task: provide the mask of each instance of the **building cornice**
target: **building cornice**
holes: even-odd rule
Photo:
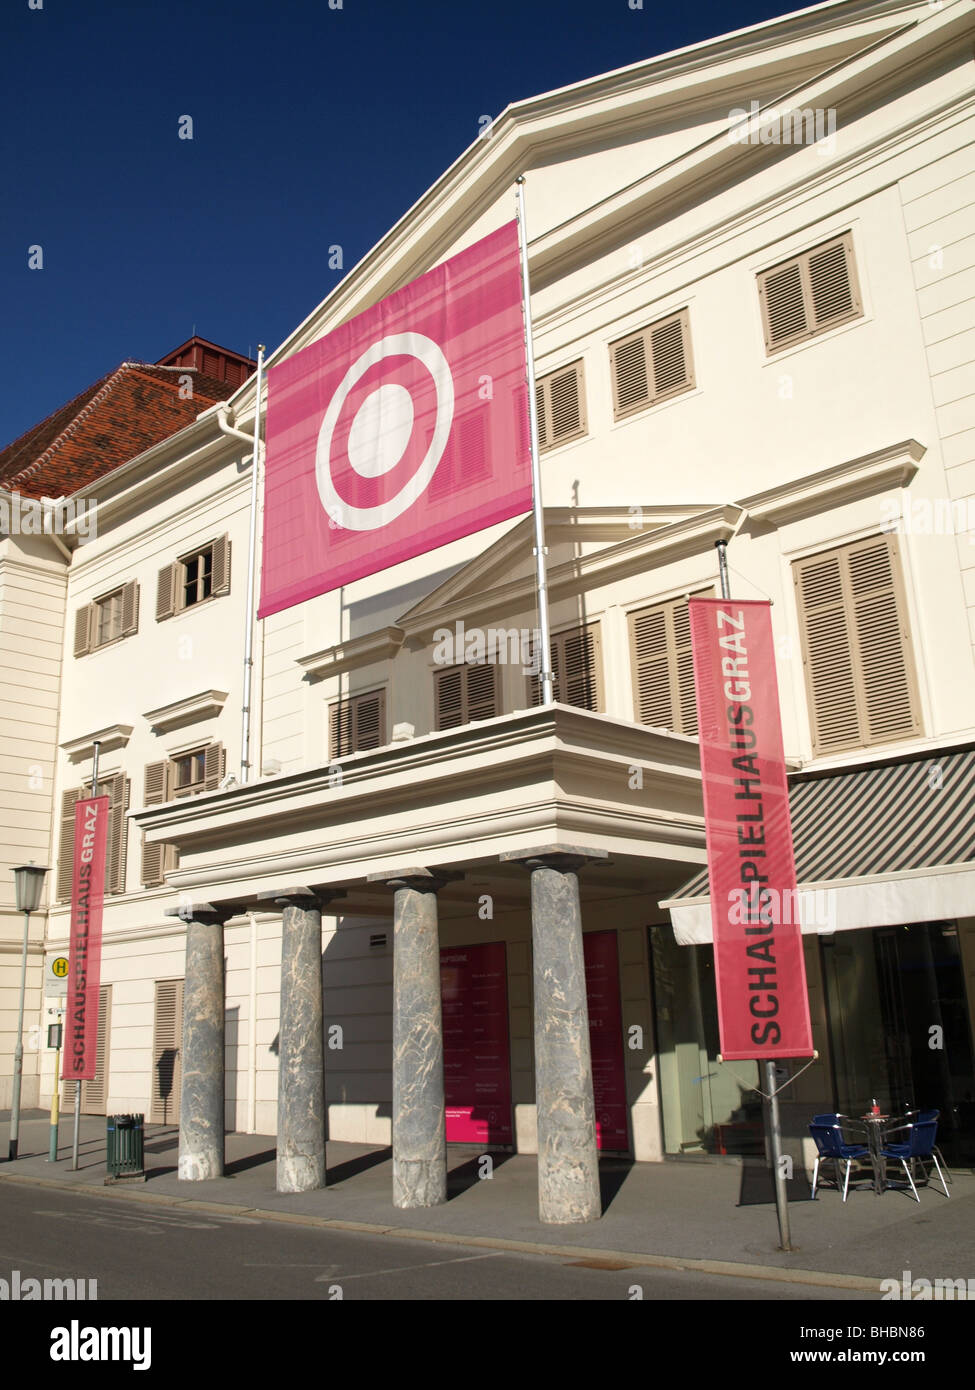
[[[126,746],[133,732],[133,726],[117,724],[77,737],[59,745],[72,762],[86,761],[94,756],[94,744],[98,741],[100,753],[106,753]]]
[[[346,671],[393,658],[404,640],[403,630],[395,626],[386,626],[357,638],[349,639],[314,653],[296,659],[296,663],[311,677],[318,679],[341,674]]]
[[[912,438],[741,499],[750,517],[778,526],[894,488],[905,488],[915,476],[927,448]]]
[[[155,733],[165,733],[188,724],[215,717],[220,714],[229,692],[210,689],[158,708],[145,712],[143,716],[149,723]]]

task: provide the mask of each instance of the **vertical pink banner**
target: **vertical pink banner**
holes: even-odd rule
[[[813,1048],[804,963],[769,602],[765,601],[691,598],[690,605],[713,931],[721,1055],[728,1060],[812,1056]]]
[[[625,1151],[629,1148],[617,939],[615,930],[583,934],[584,959],[589,1017],[589,1028],[598,1149]]]
[[[76,802],[74,852],[71,886],[71,918],[69,964],[62,1076],[66,1080],[90,1080],[96,1076],[97,1041],[103,908],[109,799],[103,796]]]
[[[444,1077],[447,1142],[511,1144],[512,1140],[510,1060],[505,945],[501,942],[441,950],[441,988],[444,1042]]]

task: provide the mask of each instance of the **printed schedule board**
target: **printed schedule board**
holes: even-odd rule
[[[595,1110],[597,1125],[597,1142],[599,1149],[627,1151],[629,1147],[628,1136],[617,941],[615,930],[583,934],[584,957],[589,1016],[589,1025]]]
[[[448,1142],[509,1144],[513,1141],[505,943],[491,943],[482,945],[441,949],[441,986],[443,1017],[446,1138]]]

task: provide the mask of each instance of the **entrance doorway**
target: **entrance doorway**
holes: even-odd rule
[[[938,1143],[949,1162],[966,1163],[975,1160],[975,1083],[967,1001],[956,925],[952,923],[925,923],[841,932],[821,939],[837,1109],[854,1117],[866,1113],[875,1098],[883,1113],[896,1115],[908,1110],[939,1109]]]

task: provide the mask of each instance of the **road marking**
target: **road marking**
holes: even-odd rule
[[[439,1266],[495,1258],[505,1253],[501,1251],[494,1251],[484,1254],[436,1261],[432,1261],[410,1266],[400,1266],[387,1269],[365,1272],[359,1274],[335,1275],[319,1275],[314,1282],[323,1282],[327,1279],[343,1282],[354,1279],[378,1277],[384,1275],[395,1274],[420,1269],[427,1269]]]

